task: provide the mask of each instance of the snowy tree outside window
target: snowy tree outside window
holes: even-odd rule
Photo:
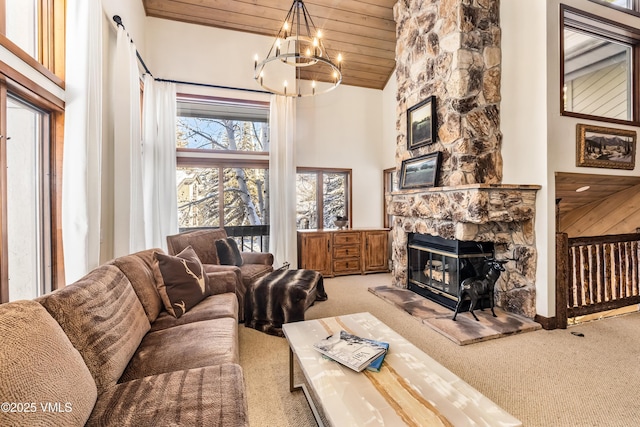
[[[222,102],[218,100],[194,99],[178,99],[177,135],[176,139],[178,158],[178,166],[176,176],[179,226],[181,230],[203,227],[238,227],[265,226],[269,224],[268,200],[268,183],[269,179],[268,160],[269,143],[268,138],[268,105],[257,103]]]

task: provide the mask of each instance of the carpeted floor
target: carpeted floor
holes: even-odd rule
[[[387,273],[363,276],[347,276],[324,280],[329,300],[315,304],[306,312],[306,320],[364,311],[370,312],[472,386],[477,389],[528,426],[534,427],[639,426],[640,408],[636,387],[640,382],[640,312],[587,323],[564,330],[545,331],[541,330],[463,346],[458,345],[400,309],[368,291],[370,287],[389,285],[391,278]],[[316,426],[302,392],[289,393],[288,370],[288,347],[285,339],[264,334],[240,325],[240,356],[246,379],[250,423],[253,427]]]

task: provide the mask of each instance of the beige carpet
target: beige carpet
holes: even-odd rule
[[[329,300],[314,304],[305,315],[309,319],[366,311],[370,312],[432,357],[523,422],[525,426],[537,427],[640,426],[640,404],[636,387],[640,382],[640,312],[587,323],[564,330],[545,331],[541,330],[463,346],[459,346],[410,315],[369,292],[368,287],[390,285],[390,274],[377,274],[364,276],[347,276],[324,280]],[[253,427],[316,426],[302,392],[289,393],[288,372],[288,348],[285,339],[264,334],[240,325],[240,355],[246,381],[250,422]]]

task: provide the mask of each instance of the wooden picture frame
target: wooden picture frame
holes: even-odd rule
[[[400,172],[399,186],[403,189],[407,189],[427,187],[435,187],[438,180],[441,158],[441,152],[435,152],[429,154],[402,161]]]
[[[437,128],[436,97],[431,95],[430,97],[408,109],[407,112],[407,147],[409,151],[435,142]]]
[[[636,144],[636,131],[581,124],[577,124],[576,131],[576,166],[581,167],[590,167],[633,170],[635,166]]]

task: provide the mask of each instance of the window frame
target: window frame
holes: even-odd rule
[[[614,9],[618,11],[636,16],[640,17],[640,0],[633,0],[633,4],[632,9],[628,9],[608,2],[601,0],[588,0],[597,4]]]
[[[6,171],[6,147],[4,143],[4,137],[7,133],[7,123],[6,118],[7,100],[10,93],[49,114],[49,120],[43,131],[44,136],[48,138],[48,167],[49,173],[48,184],[48,205],[46,209],[51,213],[45,228],[48,234],[49,246],[43,249],[49,253],[44,255],[51,260],[50,276],[51,290],[57,289],[65,283],[62,244],[62,224],[61,207],[63,127],[64,102],[19,73],[0,61],[0,132],[3,136],[0,140],[0,171]],[[8,258],[7,247],[8,243],[7,210],[7,189],[6,174],[0,173],[0,236],[0,303],[9,302],[9,289]]]
[[[182,148],[176,147],[176,168],[185,167],[210,168],[217,168],[219,177],[223,177],[223,170],[226,168],[252,168],[269,170],[270,165],[269,160],[269,152],[257,152],[230,150]],[[178,93],[176,102],[192,100],[204,102],[230,102],[242,104],[249,106],[269,107],[269,102],[252,100],[236,99],[194,94]],[[224,183],[222,179],[219,179],[218,186],[218,206],[220,223],[219,227],[225,228],[224,219]]]
[[[65,45],[66,23],[65,19],[66,7],[66,0],[38,0],[39,19],[38,24],[38,59],[32,56],[6,37],[6,0],[0,0],[0,45],[8,50],[17,57],[61,88],[65,88]]]
[[[352,228],[352,198],[353,194],[352,189],[352,169],[340,168],[305,167],[296,167],[296,174],[303,173],[309,174],[314,172],[316,175],[316,200],[317,222],[317,230],[324,230],[324,204],[323,191],[324,173],[345,173],[347,176],[347,190],[345,212],[347,212],[348,218],[348,228]]]
[[[560,8],[560,84],[559,89],[560,115],[565,116],[610,123],[639,126],[640,124],[640,30],[587,12],[562,4]],[[631,90],[629,94],[632,109],[631,120],[626,120],[574,112],[565,110],[564,103],[565,71],[564,32],[567,28],[598,37],[630,45],[632,51],[630,64],[631,68]],[[569,18],[565,17],[569,13]]]
[[[388,207],[389,207],[386,196],[390,194],[397,189],[397,170],[394,166],[393,168],[384,169],[383,172],[383,224],[384,228],[391,228],[393,224],[393,215],[388,213]]]

